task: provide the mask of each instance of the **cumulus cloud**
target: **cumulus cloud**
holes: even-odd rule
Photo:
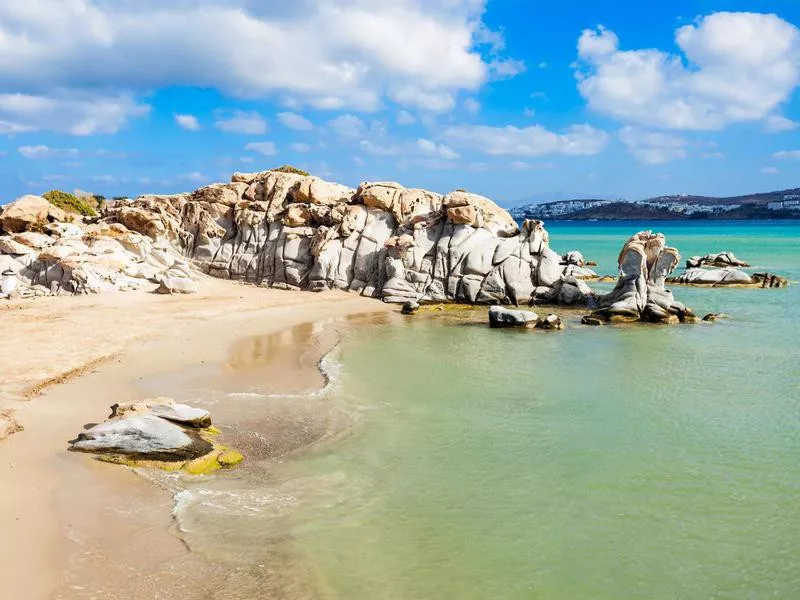
[[[174,117],[176,124],[180,127],[186,130],[193,131],[201,130],[201,126],[198,120],[195,116],[188,114],[176,114]]]
[[[290,129],[301,131],[311,131],[314,127],[312,122],[299,114],[291,112],[282,112],[277,115],[278,119],[282,125]]]
[[[228,116],[221,112],[218,112],[218,117],[214,124],[215,128],[226,133],[245,135],[260,135],[266,133],[268,129],[267,121],[257,112],[248,112],[235,110]]]
[[[354,115],[349,114],[345,114],[328,121],[327,126],[338,136],[349,138],[358,138],[363,136],[367,130],[365,123],[359,118]]]
[[[779,169],[778,169],[774,167],[765,167],[760,170],[764,174],[772,175],[777,174],[779,173]]]
[[[250,151],[259,153],[265,156],[271,156],[277,154],[277,149],[274,143],[266,141],[264,142],[253,142],[249,143],[244,147],[245,151]]]
[[[773,157],[780,160],[800,160],[800,150],[793,150],[791,151],[780,151],[773,154]]]
[[[618,133],[619,138],[636,160],[645,164],[654,165],[661,164],[686,157],[686,141],[679,137],[665,133],[648,131],[629,126],[621,129]]]
[[[421,138],[417,140],[417,149],[423,154],[427,156],[441,158],[447,160],[454,160],[459,158],[460,155],[444,144],[437,144],[433,141]]]
[[[684,56],[672,54],[655,49],[621,50],[618,35],[606,29],[584,30],[578,42],[579,59],[577,73],[579,91],[593,109],[623,121],[660,128],[688,130],[716,130],[734,122],[756,121],[768,118],[789,96],[800,81],[800,29],[773,14],[717,12],[677,30],[675,40]]]
[[[764,126],[766,131],[770,133],[777,133],[789,131],[792,131],[800,127],[800,123],[797,122],[780,115],[771,115],[765,119]]]
[[[293,151],[300,153],[308,153],[311,149],[311,145],[304,143],[294,143],[290,146]]]
[[[522,128],[513,126],[495,127],[480,125],[464,125],[449,127],[443,131],[443,138],[456,148],[467,148],[484,152],[489,155],[530,156],[541,156],[551,154],[580,155],[593,155],[599,153],[606,145],[609,138],[608,134],[589,125],[584,124],[571,126],[560,133],[552,132],[539,125]]]
[[[147,105],[138,103],[131,96],[124,94],[117,95],[89,94],[82,92],[61,92],[41,94],[13,93],[0,93],[0,135],[7,135],[46,130],[78,136],[116,133],[129,119],[146,115],[151,108]],[[2,88],[2,66],[0,66],[0,90]],[[3,43],[2,29],[0,26],[0,48]],[[0,65],[5,59],[0,49]]]
[[[215,89],[227,95],[243,98],[280,97],[289,105],[310,105],[318,108],[378,110],[386,97],[402,103],[437,110],[462,91],[475,90],[493,76],[510,76],[521,71],[522,64],[498,54],[503,44],[492,43],[492,52],[483,51],[489,37],[482,19],[486,0],[396,0],[387,3],[370,0],[300,0],[291,4],[245,0],[176,0],[169,2],[150,0],[38,0],[26,3],[0,2],[0,89],[39,96],[54,89],[91,91],[124,90],[134,95],[168,86],[189,86]],[[494,39],[502,41],[502,35],[493,32]]]

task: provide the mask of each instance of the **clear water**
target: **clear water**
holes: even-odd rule
[[[732,319],[709,324],[666,326],[581,327],[572,316],[564,332],[499,331],[467,322],[415,317],[396,324],[348,329],[341,351],[342,381],[337,401],[349,404],[361,417],[352,436],[294,462],[292,476],[304,481],[336,481],[334,495],[293,516],[290,529],[293,549],[307,558],[328,597],[339,599],[551,599],[702,598],[751,599],[800,597],[800,327],[800,285],[778,290],[675,288],[676,297],[699,312],[728,312]],[[663,231],[684,257],[729,249],[756,266],[800,281],[800,223],[550,224],[551,245],[560,251],[578,249],[599,263],[598,273],[614,273],[618,251],[627,236],[647,227]]]

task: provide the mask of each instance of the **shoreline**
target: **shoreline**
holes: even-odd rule
[[[165,394],[143,393],[141,383],[201,365],[223,365],[236,355],[236,346],[254,337],[271,335],[298,326],[351,315],[391,312],[393,306],[343,292],[316,294],[265,289],[205,278],[199,295],[188,297],[166,297],[134,292],[97,297],[26,301],[8,306],[7,342],[0,356],[10,376],[0,387],[0,406],[12,409],[25,430],[0,443],[0,481],[5,481],[5,492],[0,498],[0,529],[5,535],[0,557],[0,576],[6,592],[17,598],[77,598],[94,596],[77,583],[69,594],[60,589],[70,551],[79,551],[70,525],[58,522],[57,503],[82,501],[80,512],[91,519],[85,499],[103,497],[113,505],[120,489],[163,507],[167,498],[133,472],[66,452],[66,443],[87,423],[104,419],[111,403]],[[82,345],[72,344],[74,351],[58,373],[30,360],[47,361],[39,352],[49,346],[51,356],[63,356],[64,344],[52,344],[54,337],[64,339],[82,330],[87,333]],[[166,532],[172,520],[170,496],[169,511],[146,515],[151,534],[159,528]],[[184,544],[172,535],[173,544],[165,540],[165,551],[179,554]],[[98,490],[75,489],[85,484],[89,472],[91,481],[105,481]],[[25,391],[34,389],[41,393],[25,401]],[[109,329],[121,330],[119,335],[109,335]],[[289,338],[287,348],[299,349]],[[109,509],[101,503],[95,510]],[[257,358],[270,360],[269,354]]]

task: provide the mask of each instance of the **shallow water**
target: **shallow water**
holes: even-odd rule
[[[179,497],[177,514],[191,547],[216,559],[262,566],[279,552],[304,565],[303,585],[275,587],[276,595],[344,599],[457,599],[792,598],[800,591],[800,394],[798,335],[800,285],[778,290],[673,288],[677,298],[700,313],[728,312],[732,319],[695,325],[582,327],[571,314],[566,332],[496,331],[483,326],[484,308],[454,314],[434,313],[338,327],[343,339],[338,351],[340,375],[327,397],[316,396],[304,409],[324,422],[325,443],[283,461],[254,461],[236,475],[202,482]],[[684,257],[729,249],[755,266],[800,281],[800,223],[655,224]],[[649,226],[638,223],[549,224],[552,247],[561,252],[579,248],[601,274],[616,272],[616,257],[626,237]],[[274,399],[253,394],[247,408],[255,414]]]

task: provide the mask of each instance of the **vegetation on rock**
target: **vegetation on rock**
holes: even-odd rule
[[[76,213],[85,216],[97,216],[96,210],[98,203],[96,199],[91,197],[79,197],[73,194],[59,190],[52,190],[43,194],[43,197],[53,205],[67,212]]]
[[[277,172],[295,174],[303,176],[307,176],[311,175],[307,172],[290,165],[283,165],[279,167],[271,170]]]

